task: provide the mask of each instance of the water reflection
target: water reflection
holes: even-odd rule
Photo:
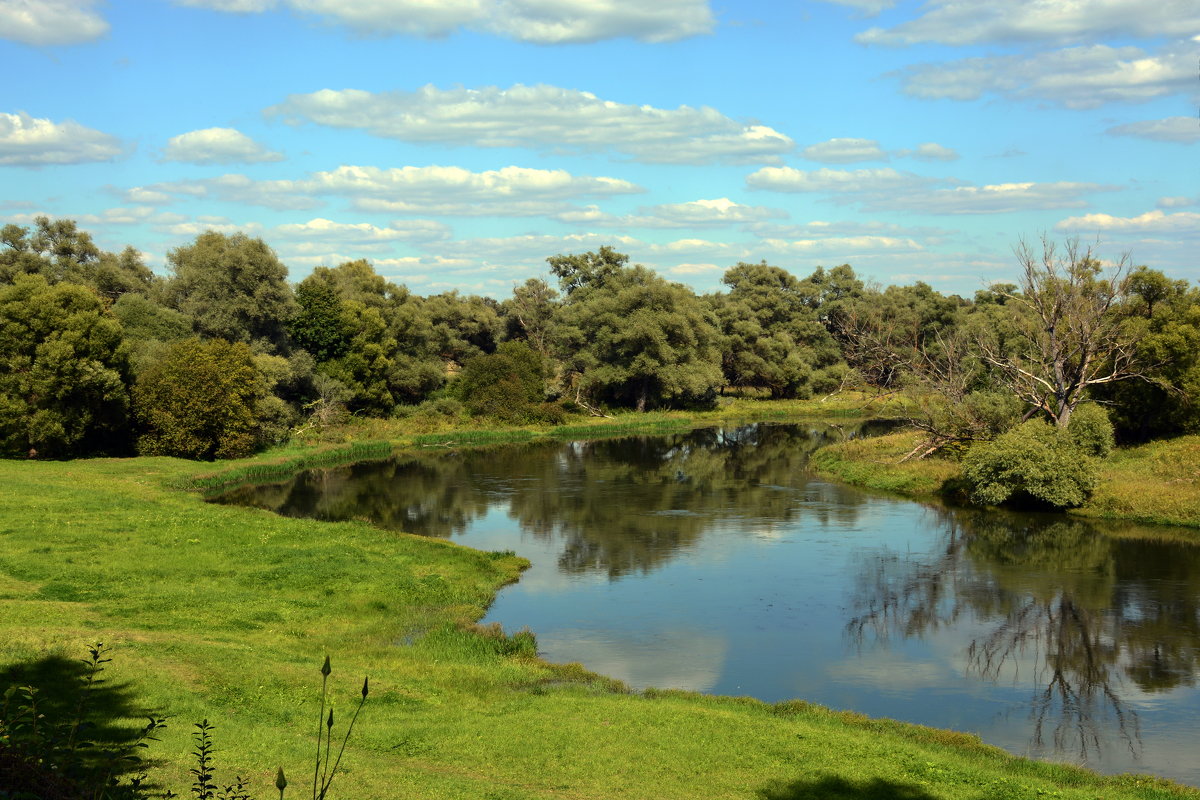
[[[897,556],[884,550],[865,558],[858,575],[855,615],[846,627],[854,642],[886,644],[891,637],[921,638],[939,629],[959,625],[967,615],[983,629],[966,646],[966,669],[986,681],[1030,684],[1031,745],[1034,752],[1072,753],[1085,761],[1099,754],[1108,731],[1115,731],[1134,755],[1142,750],[1138,715],[1122,697],[1129,685],[1143,695],[1194,685],[1200,636],[1200,574],[1196,569],[1196,548],[1170,542],[1130,541],[1111,538],[1087,522],[1058,518],[961,511],[930,511],[943,533],[943,546],[930,557]]]
[[[810,452],[832,441],[861,434],[860,426],[816,425],[755,425],[705,429],[667,436],[641,436],[568,443],[556,442],[411,455],[389,461],[307,471],[287,482],[265,487],[247,487],[219,498],[223,502],[253,505],[288,515],[333,520],[368,519],[381,527],[435,537],[459,535],[494,506],[503,505],[522,531],[535,537],[562,542],[557,564],[565,574],[602,573],[614,580],[628,574],[651,572],[690,548],[706,530],[726,519],[757,518],[765,529],[788,524],[797,513],[794,493],[780,489],[797,487]],[[832,489],[829,502],[816,506],[818,517],[853,520],[859,502]],[[869,430],[881,423],[865,423]]]

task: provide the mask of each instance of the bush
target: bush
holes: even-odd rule
[[[205,342],[192,338],[171,344],[161,361],[148,367],[138,378],[133,390],[134,411],[144,431],[138,442],[138,451],[144,455],[167,455],[195,459],[236,458],[252,453],[260,439],[259,404],[264,395],[261,378],[248,345],[220,340]]]
[[[488,417],[511,423],[525,423],[538,415],[534,406],[544,399],[545,371],[542,357],[522,342],[512,341],[500,344],[495,353],[479,356],[467,362],[457,384],[458,394],[472,415]]]
[[[1061,508],[1076,507],[1084,503],[1095,485],[1097,474],[1097,461],[1079,446],[1069,432],[1058,430],[1042,420],[1029,420],[990,442],[974,446],[964,458],[962,472],[968,486],[971,501],[983,505],[998,505],[1009,501]]]
[[[1106,410],[1098,404],[1088,403],[1078,407],[1071,415],[1067,428],[1073,442],[1084,452],[1091,456],[1104,458],[1108,456],[1114,445],[1114,427]]]

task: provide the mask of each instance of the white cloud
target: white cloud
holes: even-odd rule
[[[1185,91],[1194,86],[1196,57],[1200,52],[1200,42],[1190,40],[1169,45],[1152,55],[1135,46],[1116,47],[1095,44],[1026,55],[1006,55],[971,58],[940,64],[921,64],[899,71],[906,94],[929,99],[975,100],[988,93],[1019,99],[1044,99],[1072,109],[1094,108],[1109,102],[1144,102],[1154,98]]]
[[[546,85],[528,86],[517,84],[510,88],[442,89],[430,85],[416,91],[375,93],[359,90],[322,90],[310,94],[293,95],[264,113],[297,124],[307,121],[339,128],[361,129],[381,137],[420,142],[479,147],[527,147],[544,152],[620,152],[638,161],[659,163],[772,162],[795,146],[790,138],[768,127],[751,122],[738,122],[709,107],[667,109],[602,100],[592,93]]]
[[[823,0],[824,2],[856,8],[865,14],[873,16],[884,10],[891,8],[896,4],[896,0]]]
[[[879,146],[877,140],[857,138],[834,138],[823,142],[806,147],[801,154],[805,159],[827,163],[848,163],[888,159],[886,154]]]
[[[156,230],[172,236],[183,237],[193,237],[209,231],[214,231],[228,235],[240,232],[252,235],[261,235],[264,226],[257,222],[248,222],[240,224],[236,224],[224,217],[214,216],[199,216],[194,221],[171,223],[167,223],[156,225]]]
[[[155,184],[137,189],[139,193],[175,195],[198,199],[214,199],[279,209],[307,209],[322,205],[322,197],[334,196],[347,197],[357,210],[382,213],[469,216],[530,216],[558,214],[570,209],[570,198],[638,193],[644,189],[627,181],[608,177],[574,176],[564,170],[544,170],[512,166],[477,173],[460,167],[437,166],[388,168],[365,166],[341,166],[333,170],[313,173],[301,180],[255,180],[241,174],[227,174],[216,178]]]
[[[962,45],[995,42],[1072,41],[1101,36],[1158,38],[1192,36],[1200,29],[1200,6],[1192,0],[1074,0],[1068,2],[1058,0],[932,0],[924,5],[925,14],[889,29],[876,27],[857,35],[856,41],[867,44],[906,45],[930,42],[952,45]]]
[[[113,160],[124,152],[120,142],[116,137],[83,126],[72,120],[55,123],[48,119],[35,118],[24,112],[13,114],[0,112],[0,165],[25,166],[41,166],[53,164],[72,164]]]
[[[1200,206],[1200,197],[1172,196],[1160,198],[1156,203],[1156,207],[1166,209],[1196,206]]]
[[[1142,121],[1115,126],[1106,130],[1109,135],[1130,136],[1159,141],[1174,142],[1185,144],[1193,144],[1200,141],[1200,118],[1194,117],[1176,116],[1163,119]]]
[[[315,14],[333,23],[341,24],[362,35],[376,36],[398,34],[441,38],[463,28],[539,44],[580,43],[627,37],[648,42],[672,41],[711,32],[716,23],[706,0],[657,0],[653,4],[637,0],[377,0],[366,2],[347,2],[343,0],[285,0],[290,7],[300,12]],[[175,0],[180,4],[240,13],[264,11],[276,6],[275,0]]]
[[[200,164],[223,164],[270,162],[285,160],[283,155],[269,150],[236,129],[215,127],[188,132],[169,139],[162,160]]]
[[[107,33],[109,29],[108,23],[94,11],[95,0],[0,0],[0,39],[8,39],[35,46],[76,44],[97,38]]]
[[[134,187],[124,190],[116,190],[126,202],[151,205],[160,205],[172,202],[174,199],[170,194],[160,191],[153,190],[142,187]]]
[[[919,144],[915,149],[910,150],[906,149],[896,151],[895,155],[899,157],[909,157],[921,161],[954,161],[960,157],[956,150],[933,142]]]
[[[294,240],[315,239],[321,242],[346,242],[361,244],[402,241],[426,242],[447,239],[450,235],[450,228],[442,223],[430,220],[397,220],[385,228],[366,223],[339,223],[323,218],[315,218],[305,223],[282,224],[274,229],[283,240]]]
[[[901,172],[891,168],[840,170],[825,168],[813,171],[804,171],[789,167],[765,167],[747,176],[746,181],[751,188],[787,192],[809,192],[852,193],[909,190],[929,185],[938,181],[906,172]]]
[[[1055,226],[1056,230],[1067,232],[1091,232],[1149,234],[1164,234],[1192,236],[1200,236],[1200,213],[1192,212],[1179,212],[1168,214],[1160,210],[1154,210],[1134,217],[1118,217],[1102,213],[1088,214],[1081,216],[1064,219]]]
[[[955,232],[947,229],[925,226],[913,227],[875,220],[847,220],[833,221],[814,220],[798,224],[760,223],[748,226],[749,231],[764,239],[804,239],[866,236],[881,237],[885,236],[910,238],[917,237],[927,240],[943,238],[951,235]]]
[[[639,208],[637,215],[611,215],[603,212],[595,206],[565,212],[554,216],[562,222],[594,225],[600,227],[634,228],[674,228],[717,227],[726,225],[759,222],[764,220],[787,216],[785,211],[759,206],[749,206],[737,203],[726,198],[712,200],[701,200]]]
[[[1091,193],[1116,190],[1115,187],[1089,183],[1063,182],[1042,183],[1030,182],[996,184],[980,186],[958,185],[947,187],[939,185],[958,181],[928,178],[888,168],[851,170],[824,169],[808,172],[791,168],[765,167],[748,176],[747,184],[752,188],[786,192],[812,192],[829,194],[839,203],[857,203],[868,211],[895,210],[947,215],[997,213],[1005,213],[1024,210],[1082,207],[1087,204],[1083,196]]]

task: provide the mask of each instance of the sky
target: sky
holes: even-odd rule
[[[918,282],[968,297],[991,282],[1017,279],[1016,244],[1077,237],[1107,260],[1146,264],[1179,279],[1200,280],[1200,1],[1187,0],[299,0],[0,0],[0,222],[28,226],[38,214],[75,219],[105,250],[136,246],[154,270],[168,275],[168,253],[209,229],[263,238],[299,281],[315,267],[366,257],[379,273],[421,295],[456,290],[502,298],[528,277],[547,277],[546,257],[610,246],[701,293],[717,290],[724,271],[741,261],[765,261],[801,276],[844,263],[880,286]]]

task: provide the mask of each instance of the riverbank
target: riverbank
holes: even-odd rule
[[[1200,528],[1200,436],[1185,436],[1114,451],[1102,464],[1097,487],[1086,505],[1068,512],[1074,515],[1166,525]],[[816,452],[809,463],[818,474],[852,484],[918,498],[943,495],[960,475],[958,462],[939,458],[915,459],[900,464],[900,459],[916,447],[921,434],[914,432],[899,432],[885,436],[830,445]]]
[[[288,796],[305,793],[314,745],[322,657],[330,653],[339,730],[366,673],[372,688],[330,796],[348,798],[773,798],[902,796],[912,798],[1200,798],[1200,791],[1142,777],[1105,778],[1074,768],[1020,760],[964,735],[827,710],[800,702],[777,704],[674,692],[631,693],[612,681],[574,666],[547,665],[536,658],[528,638],[472,628],[500,586],[519,577],[522,561],[510,555],[480,553],[452,543],[384,532],[363,523],[323,523],[206,502],[188,487],[211,482],[215,466],[162,458],[60,462],[0,462],[0,598],[0,669],[54,655],[76,660],[88,642],[101,638],[113,648],[109,686],[121,692],[129,712],[147,707],[171,714],[170,726],[149,753],[162,761],[152,773],[181,795],[187,792],[191,723],[206,717],[216,725],[218,781],[248,776],[255,796],[272,797],[275,766],[282,764],[293,782]],[[334,463],[357,454],[329,443],[316,447],[291,447],[220,467],[233,473],[285,467],[304,459]]]

